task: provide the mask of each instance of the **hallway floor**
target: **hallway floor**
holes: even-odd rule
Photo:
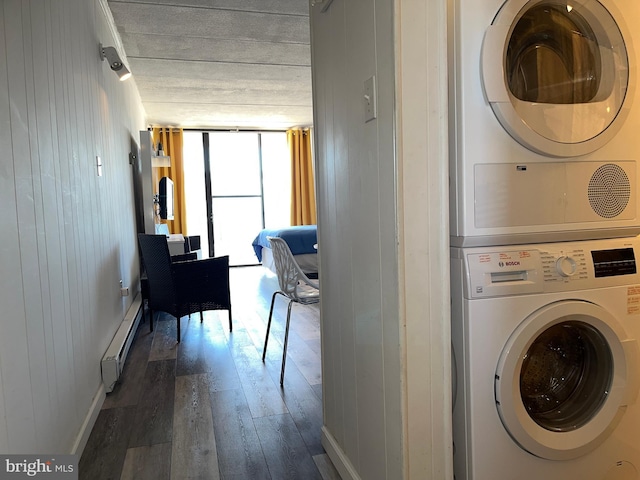
[[[278,386],[287,303],[280,296],[277,301],[265,364],[261,357],[271,296],[277,287],[277,279],[261,266],[231,269],[231,286],[233,317],[233,333],[228,332],[227,311],[205,312],[203,324],[197,315],[182,320],[182,343],[176,344],[176,320],[164,313],[156,314],[154,332],[150,333],[148,321],[141,323],[119,384],[106,398],[79,464],[80,480],[132,479],[139,480],[223,479],[246,480],[270,479],[339,480],[339,475],[324,452],[320,439],[322,420],[319,306],[293,305],[284,388]]]

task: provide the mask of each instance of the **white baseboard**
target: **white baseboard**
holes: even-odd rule
[[[93,401],[80,430],[75,440],[70,453],[74,455],[78,455],[78,459],[82,454],[90,435],[106,397],[105,387],[101,381],[99,388],[94,397]]]
[[[321,442],[331,461],[343,480],[362,480],[342,449],[340,447],[338,443],[324,425],[321,430]]]

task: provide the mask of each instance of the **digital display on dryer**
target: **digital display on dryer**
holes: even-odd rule
[[[623,249],[601,250],[591,252],[594,265],[595,277],[604,277],[625,275],[634,274],[637,272],[634,252],[633,248],[621,248]]]

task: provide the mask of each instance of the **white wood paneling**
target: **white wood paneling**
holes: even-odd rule
[[[338,282],[330,282],[334,289],[323,284],[321,310],[322,318],[323,406],[325,427],[344,451],[358,452],[355,398],[355,382],[350,379],[345,380],[341,372],[354,372],[354,347],[353,322],[343,320],[352,318],[352,293],[353,273],[348,259],[351,251],[350,232],[340,221],[342,207],[348,205],[348,165],[343,156],[348,148],[348,126],[346,118],[346,92],[340,86],[346,84],[345,61],[345,26],[342,2],[335,2],[326,14],[316,16],[312,10],[312,48],[314,111],[315,165],[317,189],[318,232],[321,279],[328,274],[340,279],[344,288],[337,288]],[[336,467],[341,463],[332,458]],[[328,319],[334,319],[329,327]],[[339,471],[344,478],[346,472]]]
[[[27,138],[26,95],[24,72],[26,62],[22,37],[22,2],[18,0],[4,2],[4,35],[7,51],[7,91],[10,95],[9,100],[10,124],[8,130],[11,136],[7,145],[12,145],[8,155],[10,164],[6,181],[11,197],[6,205],[9,216],[3,219],[5,226],[3,233],[9,235],[3,249],[8,263],[2,262],[3,267],[11,268],[9,277],[13,277],[14,285],[10,290],[0,292],[6,299],[1,303],[9,307],[3,318],[3,334],[0,338],[2,360],[5,402],[7,418],[7,435],[11,441],[9,452],[18,453],[19,449],[36,444],[36,433],[29,361],[27,330],[27,314],[25,302],[30,303],[31,298],[26,300],[25,283],[30,291],[30,282],[37,274],[32,263],[23,268],[21,252],[23,248],[29,255],[37,254],[34,239],[34,225],[27,222],[34,215],[28,209],[28,203],[32,197],[30,181],[30,163],[23,160],[30,157]]]
[[[2,321],[2,335],[0,335],[0,352],[5,350],[5,344],[9,342],[10,354],[17,353],[18,357],[12,357],[4,359],[0,353],[0,451],[9,452],[9,434],[20,431],[14,416],[29,418],[31,413],[31,407],[27,402],[21,403],[16,401],[16,395],[8,391],[8,382],[13,379],[14,385],[11,389],[19,389],[19,393],[28,393],[28,388],[11,370],[15,362],[20,362],[26,359],[24,344],[15,346],[11,336],[17,335],[23,339],[23,315],[20,307],[15,300],[22,298],[22,277],[19,268],[19,259],[16,255],[15,247],[18,243],[18,237],[13,160],[13,153],[11,149],[11,109],[9,96],[7,67],[9,59],[6,33],[0,36],[0,141],[4,154],[0,164],[0,207],[3,221],[2,236],[0,243],[0,263],[2,271],[0,278],[0,303],[3,311],[2,318],[13,320],[5,326],[6,320]],[[6,23],[7,4],[0,7],[0,26]],[[26,425],[26,435],[34,439],[33,425]]]
[[[20,251],[24,282],[27,340],[29,359],[29,370],[36,428],[36,444],[39,449],[51,444],[55,435],[53,424],[55,416],[49,396],[54,384],[55,377],[49,377],[49,368],[54,358],[47,358],[47,335],[50,325],[50,285],[48,279],[47,239],[48,235],[43,197],[49,186],[47,181],[52,177],[46,173],[38,147],[48,131],[45,125],[39,128],[39,114],[44,108],[42,97],[45,92],[39,92],[44,66],[38,62],[39,45],[43,44],[42,33],[36,6],[22,1],[22,29],[24,69],[20,69],[20,82],[25,83],[24,98],[20,99],[24,109],[21,114],[27,121],[26,128],[14,132],[14,146],[18,142],[26,148],[21,157],[25,160],[30,157],[30,162],[22,161],[16,169],[20,243],[26,245]]]
[[[130,141],[146,123],[135,83],[121,83],[98,56],[98,43],[113,43],[104,13],[94,0],[29,1],[10,0],[0,3],[0,117],[0,139],[3,150],[0,180],[0,199],[3,216],[3,242],[0,251],[3,273],[0,277],[0,303],[3,307],[0,341],[0,451],[12,453],[69,453],[77,441],[86,418],[90,418],[100,387],[99,361],[131,302],[119,296],[120,278],[128,285],[137,280],[137,260],[131,171],[128,162]],[[97,177],[96,154],[103,158],[105,175]]]
[[[406,403],[405,422],[407,429],[405,438],[407,461],[405,479],[453,479],[452,462],[450,328],[448,192],[447,68],[446,17],[446,1],[403,0],[398,2],[397,15],[399,135],[398,143],[401,154],[400,228],[402,301],[406,322],[405,352],[406,356]]]
[[[394,106],[393,1],[369,3],[334,0],[326,14],[312,8],[312,56],[315,107],[316,169],[318,181],[318,215],[322,290],[324,434],[329,454],[338,446],[339,452],[333,463],[349,463],[338,469],[352,479],[354,470],[363,479],[403,478],[401,353],[400,346],[401,323],[399,310],[396,193],[397,166],[394,149]],[[364,81],[376,75],[378,111],[377,120],[365,122],[363,91]]]
[[[448,267],[447,174],[445,0],[434,2],[415,0],[379,0],[375,2],[333,1],[327,12],[311,7],[314,115],[322,304],[324,445],[344,479],[442,479],[451,477],[450,384],[448,309]],[[377,120],[364,122],[363,84],[371,75],[376,75],[378,112]]]

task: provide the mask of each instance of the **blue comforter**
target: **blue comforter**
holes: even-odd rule
[[[254,250],[259,261],[262,261],[262,247],[270,248],[267,236],[279,237],[286,241],[293,255],[312,253],[318,253],[314,246],[317,242],[317,225],[310,225],[308,226],[297,226],[278,229],[267,229],[260,231],[252,243]]]

